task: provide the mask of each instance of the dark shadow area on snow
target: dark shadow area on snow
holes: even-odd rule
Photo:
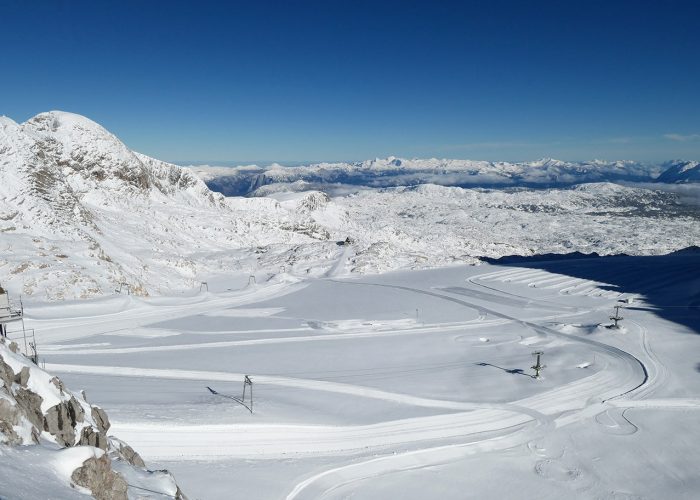
[[[605,290],[612,290],[627,294],[642,295],[652,311],[661,318],[683,325],[695,333],[700,334],[700,247],[694,246],[670,254],[657,256],[632,256],[626,255],[602,256],[577,252],[566,254],[546,254],[528,257],[518,256],[508,256],[497,259],[483,258],[483,261],[493,264],[544,270],[550,272],[610,284],[599,287]]]
[[[528,377],[533,378],[533,376],[529,374],[525,373],[523,369],[509,369],[505,368],[489,363],[483,362],[478,363],[474,363],[478,366],[482,366],[484,367],[489,366],[498,369],[510,374],[527,376]]]

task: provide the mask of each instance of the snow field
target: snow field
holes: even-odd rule
[[[547,499],[567,494],[582,498],[635,498],[651,491],[689,499],[698,453],[668,433],[675,424],[692,441],[697,432],[689,423],[700,407],[700,387],[691,354],[700,340],[683,324],[657,314],[643,292],[658,289],[681,305],[696,276],[679,271],[696,262],[696,257],[661,260],[656,282],[634,267],[632,258],[555,264],[547,271],[514,266],[455,267],[430,271],[393,273],[369,278],[311,280],[164,300],[140,299],[125,306],[102,303],[107,312],[101,324],[96,306],[83,318],[77,303],[69,316],[51,318],[51,307],[36,311],[52,340],[42,352],[48,368],[83,389],[113,415],[115,435],[130,442],[147,459],[171,468],[185,488],[191,484],[200,498],[227,498],[227,486],[255,498],[384,498],[388,496],[462,498],[467,487],[490,499],[525,489]],[[651,486],[642,473],[660,465],[656,457],[640,453],[633,464],[620,458],[621,439],[631,440],[637,451],[670,439],[689,459],[674,470],[662,466],[663,475]],[[558,286],[576,280],[605,283],[587,273],[602,266],[624,278],[612,294],[561,294]],[[255,412],[206,391],[206,386],[239,398],[245,373],[254,380]],[[619,332],[604,328],[613,306],[630,294],[636,297]],[[543,350],[546,367],[540,380],[530,378],[533,350]],[[119,335],[103,329],[126,321]],[[484,486],[485,477],[495,481],[492,491]],[[635,275],[640,286],[630,286]],[[537,279],[542,286],[527,286]]]

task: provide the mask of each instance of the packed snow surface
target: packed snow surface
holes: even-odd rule
[[[292,278],[286,271],[265,282],[248,284],[246,272],[191,295],[150,298],[125,296],[34,306],[26,322],[40,335],[42,361],[73,388],[81,388],[110,414],[113,434],[136,447],[151,468],[168,467],[191,497],[204,499],[251,498],[307,499],[464,498],[465,492],[480,498],[695,498],[700,485],[697,417],[700,413],[700,379],[698,375],[700,255],[692,250],[671,255],[588,258],[543,261],[532,258],[510,263],[388,273],[376,276]],[[614,305],[623,305],[621,329],[609,329]],[[535,350],[544,353],[541,379],[532,377]],[[242,394],[245,374],[253,381],[253,394]]]

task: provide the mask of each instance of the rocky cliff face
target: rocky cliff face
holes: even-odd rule
[[[139,498],[143,498],[141,488],[146,488],[177,498],[185,498],[172,477],[167,471],[148,471],[140,456],[129,445],[107,434],[110,427],[109,418],[103,409],[90,404],[86,400],[67,389],[59,378],[53,376],[34,365],[18,352],[15,344],[7,345],[0,343],[0,457],[4,456],[2,448],[8,446],[37,446],[53,452],[58,458],[54,458],[56,475],[72,487],[91,494],[94,498],[107,500],[128,499],[129,486],[137,486]],[[0,483],[0,498],[13,497],[13,491],[3,491]],[[123,469],[127,467],[129,480],[139,484],[129,484]],[[62,454],[60,450],[73,449],[69,454]]]

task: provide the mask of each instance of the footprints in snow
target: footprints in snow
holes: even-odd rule
[[[558,460],[546,459],[537,462],[535,466],[535,470],[538,475],[546,479],[559,482],[564,482],[573,481],[579,478],[582,473],[578,468],[568,466]]]

